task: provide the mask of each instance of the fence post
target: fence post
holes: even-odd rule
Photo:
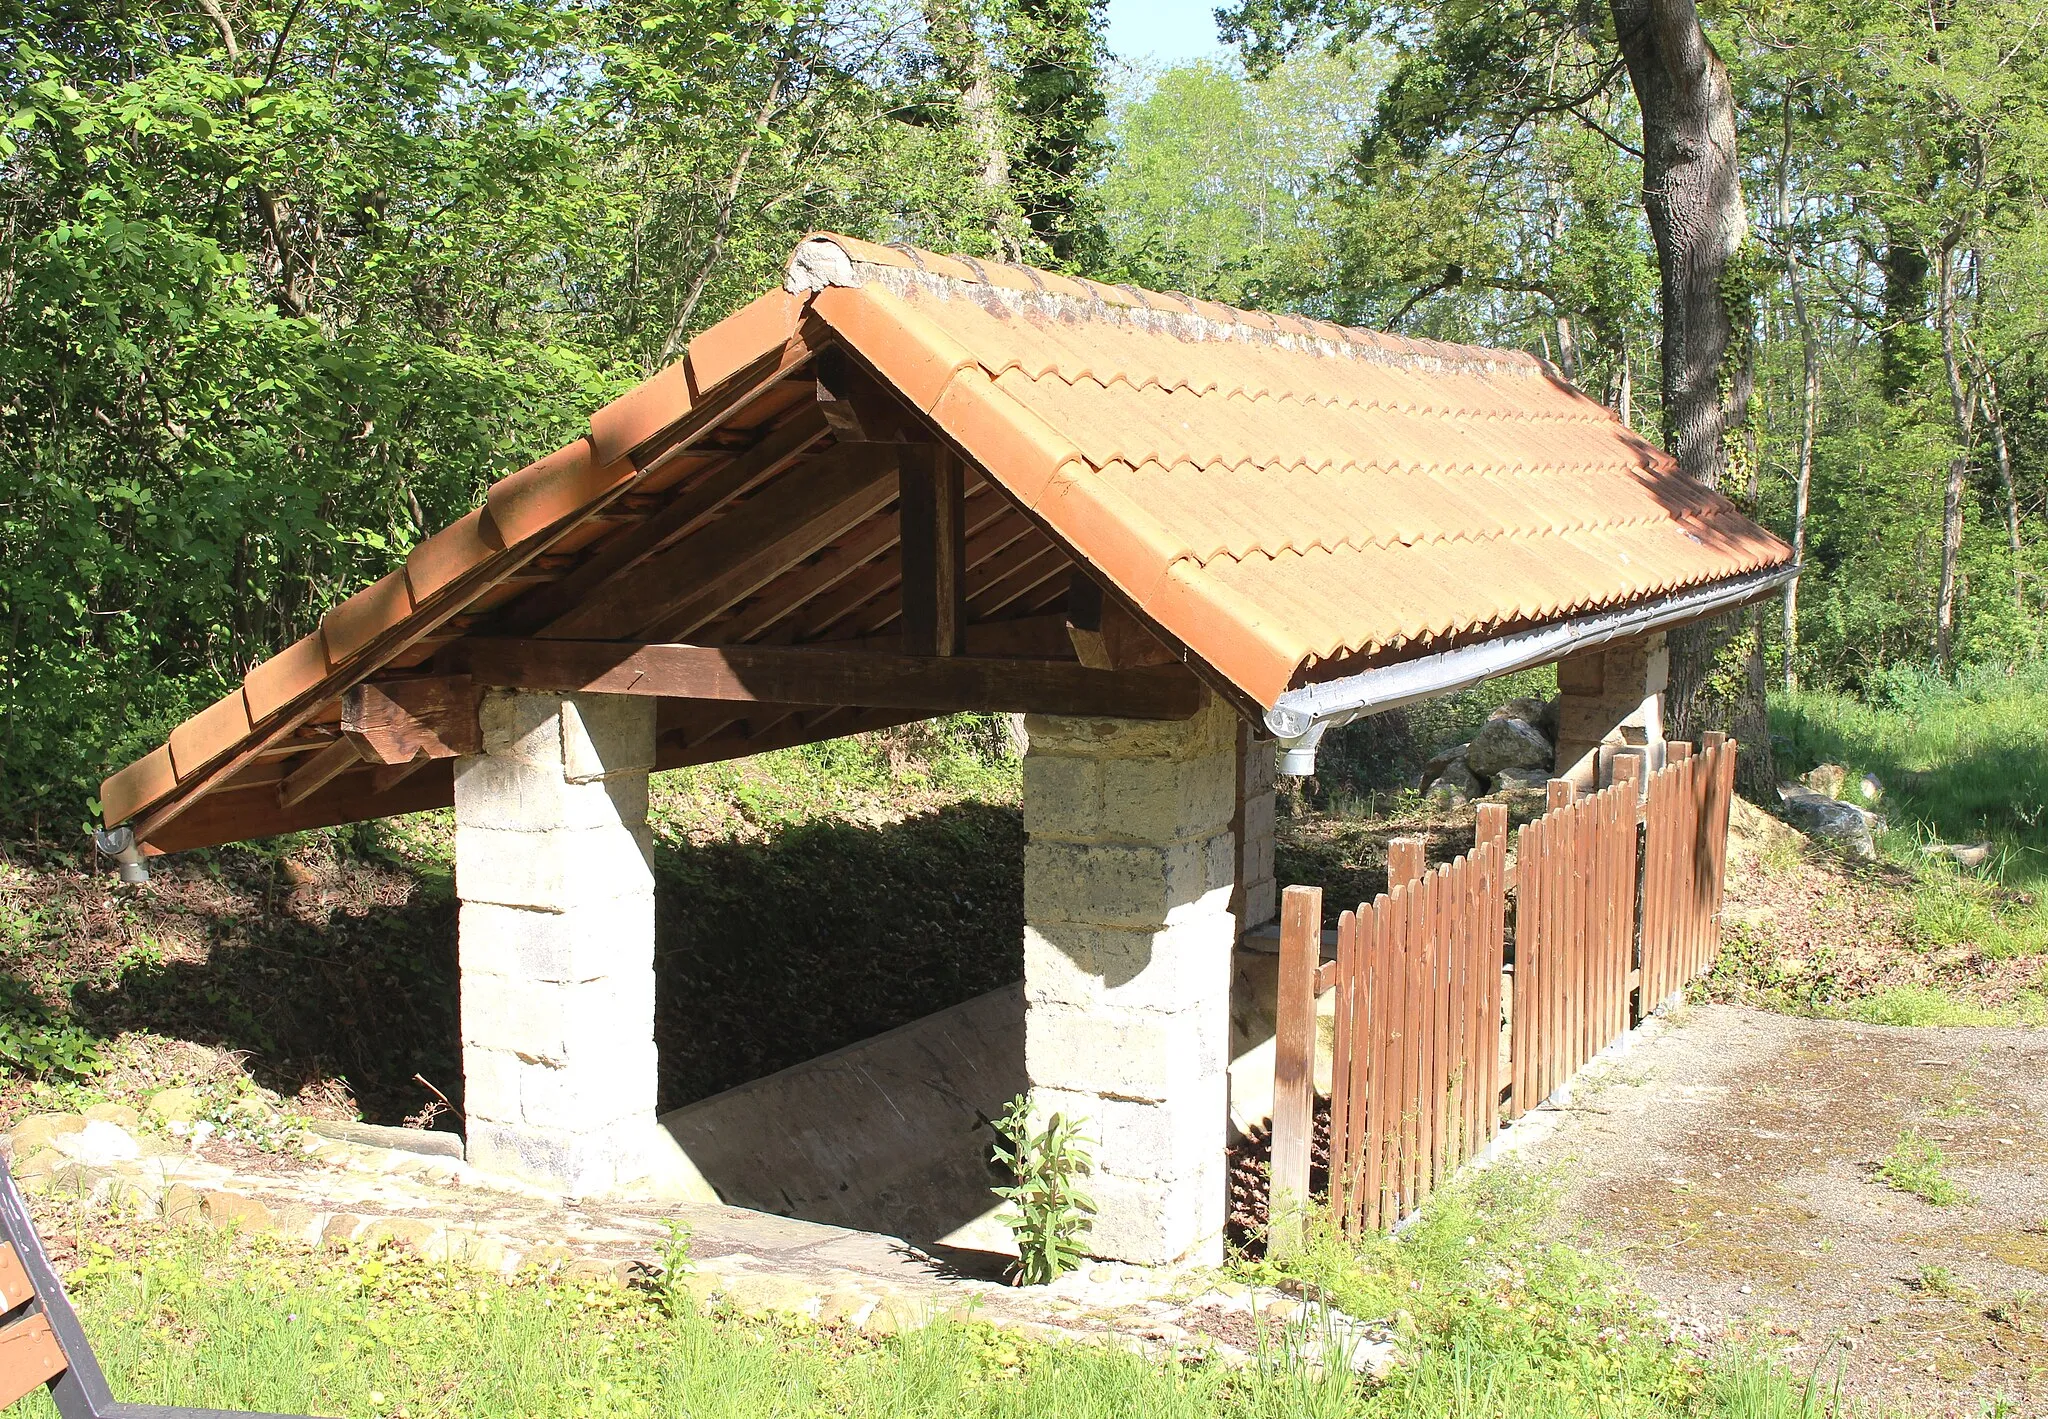
[[[1405,885],[1424,875],[1426,871],[1426,839],[1420,836],[1392,837],[1388,842],[1388,892]]]
[[[1303,1216],[1310,1198],[1310,1160],[1313,1126],[1315,1019],[1315,979],[1321,956],[1322,890],[1316,887],[1288,886],[1282,896],[1275,1048],[1275,1077],[1269,1195],[1268,1253],[1278,1255],[1301,1244]]]

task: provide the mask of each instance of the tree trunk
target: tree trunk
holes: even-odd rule
[[[1729,366],[1735,327],[1724,281],[1748,231],[1737,160],[1736,109],[1727,71],[1704,32],[1693,0],[1610,0],[1616,32],[1643,122],[1643,203],[1660,261],[1664,435],[1683,473],[1710,487],[1720,487],[1728,468],[1728,434],[1746,419],[1752,367],[1746,355]],[[1772,797],[1776,779],[1765,707],[1759,617],[1736,613],[1671,633],[1670,733],[1691,739],[1709,728],[1729,727],[1743,744],[1738,771],[1745,794]]]
[[[1802,430],[1796,477],[1792,544],[1796,562],[1804,559],[1820,389],[1820,350],[1804,295],[1804,278],[1794,220],[1789,174],[1792,127],[1792,95],[1788,92],[1783,109],[1784,138],[1778,176],[1779,225],[1785,244],[1787,281],[1795,320],[1801,336],[1803,361]],[[1783,685],[1788,692],[1796,690],[1798,635],[1797,613],[1798,579],[1786,584],[1783,602]]]
[[[961,117],[982,161],[979,186],[999,199],[997,224],[993,233],[1008,260],[1020,261],[1023,254],[1014,216],[1010,190],[1011,160],[1004,115],[1004,95],[984,37],[977,28],[975,10],[954,0],[926,0],[923,8],[928,37],[959,99]]]
[[[2026,610],[2024,566],[2019,512],[2005,420],[1994,375],[1988,363],[1982,364],[1979,374],[1982,407],[1992,436],[2001,479],[2009,547],[2013,565],[2015,607],[2022,612]]]
[[[1944,247],[1938,258],[1937,318],[1943,359],[1959,441],[1957,453],[1950,461],[1944,488],[1942,535],[1936,628],[1935,659],[1942,674],[1952,671],[1958,570],[1963,529],[1963,499],[1973,435],[1973,412],[1958,356],[1955,334],[1955,264],[1953,247]]]

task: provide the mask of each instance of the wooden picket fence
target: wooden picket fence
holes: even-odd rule
[[[1322,964],[1321,890],[1297,885],[1283,893],[1271,1184],[1276,1245],[1294,1233],[1309,1196],[1316,997],[1334,989],[1329,1202],[1346,1228],[1384,1230],[1415,1210],[1502,1127],[1538,1105],[1672,993],[1710,967],[1717,950],[1736,744],[1712,734],[1701,754],[1670,744],[1667,764],[1642,783],[1643,756],[1617,755],[1610,787],[1580,800],[1568,781],[1552,781],[1548,812],[1522,828],[1510,863],[1506,807],[1480,804],[1472,852],[1425,871],[1421,839],[1396,839],[1389,849],[1389,891],[1338,918],[1336,960]]]

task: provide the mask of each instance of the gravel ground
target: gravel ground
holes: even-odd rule
[[[1697,1006],[1585,1078],[1548,1133],[1524,1154],[1567,1181],[1558,1225],[1611,1256],[1662,1305],[1676,1332],[1744,1337],[1782,1349],[1793,1366],[1820,1373],[1823,1385],[1931,1417],[2048,1414],[2048,1042],[2048,1030],[1884,1027],[1787,1017],[1733,1006]],[[1941,1207],[1888,1185],[1877,1171],[1908,1131],[1940,1149],[1960,1199]]]

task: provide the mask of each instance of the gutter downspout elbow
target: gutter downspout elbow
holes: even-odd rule
[[[150,874],[141,846],[136,840],[132,828],[124,825],[110,829],[95,829],[93,839],[98,850],[113,858],[118,868],[119,878],[123,883],[138,884],[148,882]]]

